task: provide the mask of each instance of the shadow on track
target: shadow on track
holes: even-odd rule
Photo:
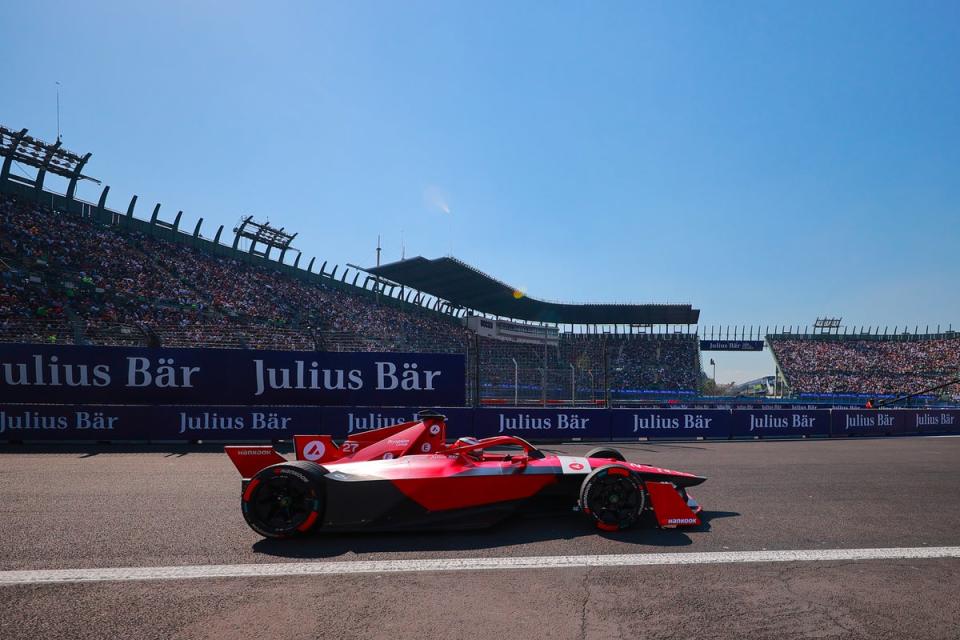
[[[647,547],[678,547],[690,545],[694,541],[686,534],[708,532],[714,519],[740,516],[738,512],[718,511],[704,511],[701,515],[702,525],[683,529],[658,529],[650,522],[644,522],[641,526],[624,532],[608,533],[599,531],[583,519],[568,515],[514,518],[489,529],[470,531],[439,531],[391,533],[371,532],[324,534],[320,533],[308,537],[289,540],[260,540],[252,546],[254,552],[271,556],[303,559],[336,557],[350,553],[357,554],[412,552],[475,551],[549,541],[568,540],[590,536],[596,536]]]

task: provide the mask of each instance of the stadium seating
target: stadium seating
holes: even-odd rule
[[[203,253],[187,246],[93,223],[4,196],[0,202],[0,258],[4,261],[0,299],[0,318],[7,320],[6,339],[37,340],[37,320],[57,321],[59,341],[100,344],[148,343],[152,333],[166,346],[213,346],[247,348],[317,349],[317,335],[351,333],[369,338],[367,349],[462,351],[467,330],[443,316],[414,308],[403,310],[387,305],[377,305],[359,290],[351,294],[333,284],[308,283],[270,269]],[[10,319],[33,320],[18,337]],[[76,328],[65,332],[63,324]]]
[[[898,336],[874,336],[867,338],[856,336],[768,336],[767,340],[790,389],[793,393],[821,395],[851,393],[883,395],[918,392],[960,375],[960,333],[950,337]]]
[[[300,279],[270,267],[206,253],[186,244],[152,237],[117,226],[107,226],[7,196],[0,197],[0,341],[108,345],[350,351],[398,351],[461,353],[479,360],[483,396],[512,398],[516,359],[520,396],[530,400],[541,399],[544,376],[549,399],[602,399],[605,369],[611,392],[627,394],[653,390],[695,390],[699,381],[698,343],[694,335],[659,335],[561,334],[560,343],[544,350],[543,346],[477,338],[453,318],[416,306],[383,300],[378,305],[370,292],[338,282]]]
[[[511,399],[515,391],[524,400],[557,399],[602,400],[605,380],[615,398],[628,400],[646,392],[696,390],[701,379],[697,336],[685,334],[561,334],[559,342],[550,346],[477,338],[453,318],[416,306],[383,300],[378,305],[370,292],[331,280],[299,279],[272,267],[209,254],[191,246],[57,212],[31,202],[0,195],[0,341],[68,344],[350,351],[399,351],[460,353],[477,359],[483,397]],[[779,336],[767,338],[791,392],[803,394],[882,394],[916,392],[937,383],[960,369],[960,336],[925,339],[921,337]]]

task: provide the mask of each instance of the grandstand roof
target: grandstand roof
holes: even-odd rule
[[[419,256],[368,269],[368,272],[401,285],[415,289],[447,301],[457,306],[492,315],[521,320],[574,325],[609,324],[697,324],[700,312],[689,305],[659,304],[573,304],[542,301],[519,293],[518,289],[502,282],[454,258],[447,257],[430,260]]]

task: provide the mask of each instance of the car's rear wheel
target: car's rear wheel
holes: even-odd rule
[[[582,512],[590,518],[598,528],[607,531],[617,531],[629,528],[637,523],[641,517],[646,503],[646,492],[642,481],[629,469],[620,465],[613,464],[598,468],[590,473],[585,479],[581,487],[579,504]]]
[[[257,533],[270,538],[283,538],[307,533],[322,516],[323,502],[323,477],[325,470],[318,464],[306,461],[296,461],[269,466],[257,473],[246,486],[242,496],[242,512],[247,523]]]
[[[625,458],[621,452],[615,448],[605,447],[598,447],[589,451],[584,457],[591,458],[611,459],[622,462],[625,462]]]

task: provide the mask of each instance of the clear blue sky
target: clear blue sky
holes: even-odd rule
[[[0,123],[55,139],[55,81],[61,81],[64,145],[93,155],[88,172],[111,185],[110,206],[123,209],[133,192],[140,195],[139,215],[147,216],[158,201],[167,220],[182,208],[188,226],[203,216],[205,235],[249,212],[300,233],[296,246],[331,262],[373,264],[377,233],[382,234],[385,260],[399,259],[402,230],[408,256],[453,254],[537,297],[573,301],[691,302],[702,310],[702,324],[811,323],[818,314],[842,315],[850,324],[960,324],[960,2],[667,3],[613,2],[215,2],[203,1],[54,3],[37,0],[5,4],[0,11],[4,81],[0,94]],[[720,381],[770,373],[770,358],[716,354]],[[448,199],[450,215],[439,210],[437,193]],[[95,200],[99,190],[85,186],[80,195]]]

